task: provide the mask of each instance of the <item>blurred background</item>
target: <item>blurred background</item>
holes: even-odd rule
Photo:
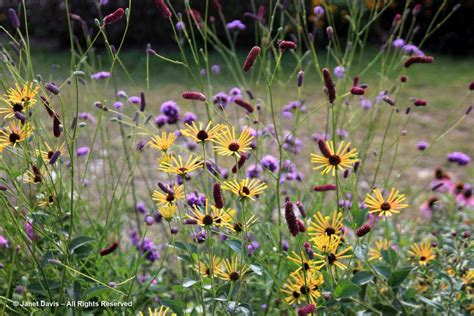
[[[422,7],[417,19],[418,32],[419,36],[414,38],[414,44],[419,44],[422,35],[443,3],[446,3],[439,17],[442,18],[451,12],[456,5],[460,5],[451,18],[426,42],[424,49],[435,52],[456,55],[468,55],[474,51],[474,0],[421,0],[414,3],[420,3]],[[35,47],[63,50],[68,50],[69,42],[65,5],[65,0],[25,0],[28,10],[28,23],[29,35],[35,42]],[[126,47],[142,49],[148,43],[161,48],[174,47],[171,28],[169,24],[163,20],[155,5],[153,0],[132,0],[131,13],[131,22],[126,41]],[[70,11],[81,17],[85,24],[74,22],[74,31],[77,36],[77,40],[81,42],[83,27],[92,30],[97,28],[94,23],[94,19],[99,19],[112,12],[119,7],[128,7],[128,0],[69,0]],[[238,42],[246,47],[254,42],[254,22],[246,12],[255,12],[260,5],[266,5],[269,0],[223,0],[223,11],[228,23],[235,19],[241,20],[247,29],[239,31]],[[391,26],[392,19],[398,13],[402,13],[406,1],[394,0],[389,9],[384,12],[382,17],[374,28],[370,41],[376,44],[383,43]],[[347,14],[346,1],[332,0],[330,8],[341,18],[336,21],[338,32],[342,34],[347,27],[347,21],[343,16]],[[9,7],[19,10],[21,1],[17,0],[0,0],[0,24],[11,31],[7,11]],[[123,21],[107,28],[112,44],[117,44],[123,31]],[[210,15],[216,17],[216,29],[223,34],[224,30],[212,0],[210,0]],[[191,0],[190,4],[193,9],[204,13],[205,0]],[[324,34],[325,22],[322,18],[317,26],[319,39],[324,43]],[[312,12],[313,7],[320,4],[322,0],[305,0],[308,12]],[[178,12],[184,12],[184,0],[173,0],[173,5]],[[376,4],[383,1],[365,0],[369,9],[374,9]],[[284,5],[291,6],[294,1],[283,1]],[[7,40],[2,32],[2,44]],[[314,27],[313,23],[309,23],[310,27]],[[188,23],[184,15],[184,22]],[[267,11],[264,17],[268,17]]]

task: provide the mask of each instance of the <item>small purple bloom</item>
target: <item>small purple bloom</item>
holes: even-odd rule
[[[336,66],[333,71],[333,72],[336,77],[336,78],[341,79],[345,77],[346,73],[346,71],[344,67],[342,66]]]
[[[324,15],[325,11],[323,7],[321,6],[316,6],[313,10],[314,13],[316,17],[320,17],[320,16]]]
[[[405,40],[404,40],[400,38],[395,40],[394,40],[392,44],[393,46],[394,47],[398,49],[402,48],[405,44]]]
[[[183,123],[188,124],[192,124],[192,122],[196,122],[197,120],[197,115],[195,113],[191,112],[186,112],[184,115],[183,119]]]
[[[218,75],[216,74],[220,74],[221,70],[219,65],[215,64],[211,66],[211,71],[212,73]]]
[[[9,246],[9,242],[8,241],[4,236],[0,235],[0,248],[7,248]]]
[[[128,98],[128,101],[133,104],[137,104],[136,105],[140,104],[141,100],[142,99],[138,96],[132,96]]]
[[[91,75],[91,79],[96,80],[98,80],[107,79],[111,77],[111,73],[110,72],[102,71]]]
[[[262,169],[260,166],[261,165],[252,164],[247,168],[246,173],[248,178],[258,178],[260,175],[260,171],[261,173]]]
[[[206,241],[207,237],[207,233],[206,231],[201,229],[197,232],[193,232],[192,235],[193,242],[194,241],[198,243],[204,243]]]
[[[192,207],[195,205],[196,207],[200,207],[205,206],[206,200],[206,196],[202,193],[194,192],[186,195],[186,197],[188,205]]]
[[[90,148],[85,146],[83,147],[81,147],[77,148],[76,153],[78,157],[82,157],[88,155],[88,154],[90,150]]]
[[[180,109],[177,103],[172,100],[168,100],[168,101],[163,102],[161,106],[160,111],[169,118],[172,118],[179,117]]]
[[[426,141],[422,140],[423,141],[419,141],[416,146],[417,146],[418,149],[422,151],[426,149],[429,145]]]
[[[147,226],[149,226],[153,225],[155,221],[153,216],[149,215],[151,214],[146,214],[144,217],[144,221]]]
[[[158,127],[161,127],[165,125],[168,119],[166,115],[162,114],[161,114],[157,116],[156,117],[154,121],[155,123]]]
[[[282,249],[285,253],[286,252],[289,250],[289,244],[287,240],[282,240]]]
[[[119,90],[118,92],[117,90],[116,96],[120,98],[127,98],[127,95],[125,91],[123,90]]]
[[[471,161],[471,159],[467,154],[460,152],[451,152],[453,153],[449,153],[447,158],[449,162],[454,162],[458,164],[460,166],[464,166],[468,165]]]
[[[113,103],[113,107],[118,110],[122,109],[124,105],[122,102],[118,101],[117,101]]]
[[[213,96],[213,101],[214,105],[224,108],[226,107],[229,102],[229,97],[226,93],[222,92],[220,92]]]
[[[146,207],[144,202],[138,202],[135,207],[136,211],[141,212],[139,213],[145,214],[149,212],[147,208]]]
[[[227,23],[226,27],[231,31],[242,31],[246,29],[246,25],[241,22],[243,21],[239,20],[234,20],[228,23]]]
[[[402,48],[405,53],[411,55],[423,56],[425,55],[416,45],[410,44],[406,44],[408,45],[404,45]]]
[[[372,101],[371,101],[368,99],[364,97],[361,97],[359,101],[359,105],[365,110],[370,110],[372,107]]]
[[[279,163],[277,158],[271,155],[266,155],[261,159],[261,163],[262,167],[270,171],[271,172],[277,172],[278,170],[278,163]]]
[[[180,31],[184,30],[185,26],[184,22],[180,21],[176,23],[176,28],[179,32]]]

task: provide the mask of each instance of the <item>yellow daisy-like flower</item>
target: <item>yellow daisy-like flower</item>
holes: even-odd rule
[[[426,266],[428,263],[436,258],[435,254],[433,253],[433,249],[429,241],[426,241],[418,245],[419,244],[416,244],[412,245],[409,254],[417,260],[420,266]]]
[[[218,271],[220,270],[222,265],[223,259],[217,256],[213,255],[212,255],[209,262],[209,260],[206,261],[208,262],[200,261],[199,261],[197,266],[197,270],[202,277],[206,277],[215,276]]]
[[[14,111],[15,112],[24,112],[27,107],[32,106],[36,103],[36,98],[39,88],[34,82],[27,83],[24,84],[23,88],[18,84],[16,84],[16,88],[11,88],[7,90],[6,95],[1,99],[10,105],[10,109],[1,109],[3,110],[7,110],[7,113],[13,113],[10,117],[14,116]],[[0,113],[5,114],[5,111],[1,111]],[[8,114],[4,117],[7,118]]]
[[[210,210],[207,198],[203,212],[194,204],[190,214],[185,214],[189,219],[196,220],[198,225],[205,227],[231,227],[231,223],[232,219],[235,215],[235,210],[229,209],[217,209],[214,205],[210,205]]]
[[[161,136],[157,135],[156,136],[152,136],[152,138],[148,143],[150,146],[161,151],[166,152],[173,144],[176,139],[176,135],[173,133],[168,133],[164,130],[161,134]]]
[[[152,198],[157,204],[158,205],[171,205],[176,203],[177,201],[182,200],[185,198],[184,190],[184,186],[182,185],[174,185],[172,189],[171,189],[167,192],[163,193],[157,190],[153,191]]]
[[[184,164],[182,157],[178,155],[178,158],[171,156],[169,157],[170,161],[162,161],[158,169],[165,172],[170,173],[174,173],[183,177],[189,173],[202,167],[203,167],[203,162],[201,158],[190,155]]]
[[[238,157],[243,154],[248,153],[251,149],[251,145],[253,138],[251,134],[250,129],[246,128],[242,131],[238,138],[236,137],[235,128],[231,129],[225,125],[217,135],[214,141],[216,144],[213,149],[220,155],[225,156],[232,156],[234,155]]]
[[[330,267],[334,266],[341,269],[345,269],[348,267],[340,261],[343,259],[347,259],[353,257],[347,252],[351,251],[352,247],[350,246],[340,251],[338,249],[341,244],[341,237],[334,234],[330,236],[326,235],[320,235],[317,237],[312,239],[316,248],[320,253],[315,253],[314,256],[323,260],[316,261],[319,270],[326,265],[329,264]]]
[[[165,220],[170,221],[173,219],[177,211],[177,206],[174,204],[168,204],[159,208],[159,212]]]
[[[255,196],[259,195],[267,189],[267,185],[259,179],[251,179],[247,178],[239,181],[235,179],[233,180],[225,181],[222,185],[222,190],[228,190],[242,198],[253,200],[255,200]]]
[[[304,269],[304,271],[311,271],[312,269],[316,269],[315,261],[308,259],[304,252],[301,251],[300,254],[299,254],[294,251],[290,254],[292,255],[287,256],[287,259],[297,264],[298,268],[292,273],[296,273]]]
[[[6,146],[16,146],[16,144],[23,141],[31,135],[31,129],[29,125],[25,125],[21,126],[16,124],[15,122],[11,122],[9,126],[5,129],[0,131],[0,152],[2,152]]]
[[[387,250],[391,245],[390,241],[386,240],[377,240],[375,243],[375,248],[373,248],[369,249],[369,253],[368,260],[370,261],[374,260],[378,260],[382,259],[382,250]]]
[[[44,197],[38,202],[38,206],[42,208],[46,208],[54,204],[56,200],[56,197],[53,195],[49,195],[49,197]]]
[[[203,123],[199,122],[197,126],[193,120],[192,124],[185,123],[187,129],[181,129],[181,133],[185,136],[192,138],[196,142],[200,143],[198,142],[214,141],[224,127],[223,125],[219,124],[212,126],[212,122],[210,122],[204,127]]]
[[[410,205],[402,203],[406,200],[404,195],[399,193],[399,191],[392,188],[392,189],[387,199],[384,198],[380,190],[377,188],[371,193],[375,194],[375,197],[368,193],[365,200],[365,203],[370,210],[369,212],[378,214],[380,216],[386,216],[388,217],[394,214],[400,213],[400,210],[408,207]]]
[[[148,314],[144,314],[144,313],[140,311],[139,314],[139,316],[175,316],[176,314],[170,311],[170,308],[168,307],[161,306],[159,310],[156,307],[153,311],[151,308],[148,308]]]
[[[340,212],[334,211],[332,218],[332,220],[330,216],[323,216],[321,212],[317,212],[314,216],[314,221],[312,221],[308,230],[308,235],[311,237],[315,237],[319,235],[326,235],[330,236],[334,234],[341,235],[343,223],[343,214]]]
[[[285,300],[289,305],[296,304],[309,300],[312,304],[321,295],[319,290],[324,281],[322,274],[318,271],[315,270],[306,272],[300,271],[299,272],[290,274],[289,278],[283,286],[281,290],[282,294],[286,295]]]
[[[45,142],[44,145],[45,143],[46,150],[36,150],[36,156],[41,156],[43,160],[45,163],[49,163],[54,154],[58,151],[60,152],[60,155],[64,155],[65,153],[64,143],[59,146],[55,148],[50,146],[49,144]]]
[[[245,230],[247,230],[253,225],[258,221],[256,220],[258,220],[256,216],[252,215],[249,219],[247,219],[245,223],[239,222],[235,222],[229,228],[233,231],[237,233],[239,233]]]
[[[40,170],[41,169],[34,165],[32,166],[32,170],[26,170],[26,171],[23,175],[23,180],[25,183],[38,184],[42,183],[45,175],[44,171]]]
[[[344,170],[352,167],[355,163],[359,161],[357,158],[357,149],[348,150],[351,144],[352,143],[348,143],[344,146],[344,141],[341,141],[336,151],[335,146],[332,141],[325,141],[326,153],[323,153],[323,155],[311,154],[311,162],[319,165],[312,169],[317,170],[322,169],[321,174],[325,174],[330,173],[334,176],[337,170]]]
[[[474,269],[471,269],[464,274],[462,278],[464,284],[469,285],[473,283],[474,281]]]
[[[249,273],[249,267],[244,262],[241,266],[239,263],[240,259],[236,256],[230,260],[226,259],[224,260],[221,267],[216,271],[216,275],[221,279],[227,281],[235,282],[243,278],[248,271]]]

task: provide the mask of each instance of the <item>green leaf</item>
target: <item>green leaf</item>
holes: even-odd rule
[[[187,288],[192,286],[197,283],[198,283],[198,281],[190,279],[185,279],[182,285],[183,285],[184,288]]]
[[[231,249],[237,253],[241,253],[241,242],[237,240],[227,240],[227,243]]]
[[[337,297],[342,298],[350,297],[356,295],[361,289],[359,286],[353,283],[348,281],[344,281],[338,285],[334,291],[334,293]]]
[[[407,267],[409,268],[404,268],[393,272],[388,279],[388,285],[392,287],[396,287],[400,285],[408,276],[412,269],[411,267]]]
[[[383,316],[389,316],[394,315],[394,316],[399,314],[399,311],[393,307],[392,306],[379,303],[377,303],[373,305],[377,310],[381,311]]]
[[[373,265],[374,270],[380,275],[384,277],[384,278],[388,278],[390,275],[390,269],[388,269],[385,265],[381,264],[376,264],[378,265]]]
[[[69,246],[69,250],[71,254],[75,252],[75,250],[88,244],[95,240],[95,239],[90,237],[84,236],[80,236],[75,238],[71,241],[71,242]]]
[[[389,249],[382,250],[381,253],[384,260],[393,268],[395,268],[398,262],[398,255],[395,250],[390,247],[387,248]]]
[[[352,281],[353,282],[358,285],[363,285],[369,283],[374,277],[374,276],[371,272],[367,271],[359,271],[353,276]]]
[[[259,265],[252,264],[249,266],[252,271],[259,276],[262,276],[263,274],[263,268]]]
[[[368,249],[367,245],[363,244],[362,244],[355,247],[354,248],[353,252],[357,259],[358,259],[364,262],[365,261],[367,257]]]

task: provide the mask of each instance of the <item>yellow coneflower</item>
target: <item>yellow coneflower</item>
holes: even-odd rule
[[[224,127],[223,125],[219,124],[212,126],[212,122],[210,122],[204,127],[203,123],[199,122],[197,126],[194,121],[190,124],[186,123],[186,129],[181,130],[182,135],[192,138],[196,142],[200,143],[198,142],[214,141]]]
[[[321,273],[315,270],[306,272],[300,271],[296,273],[291,274],[281,290],[284,295],[286,295],[285,300],[289,305],[296,304],[309,300],[312,304],[321,295],[319,290],[321,286],[324,282],[324,279]]]
[[[6,94],[2,99],[7,103],[14,109],[13,116],[15,111],[18,112],[24,112],[25,108],[32,106],[36,103],[36,98],[39,88],[36,84],[32,82],[28,83],[28,82],[24,84],[23,88],[18,84],[16,84],[16,88],[11,88],[7,90]]]
[[[313,242],[316,248],[320,253],[315,253],[314,255],[322,260],[316,261],[319,270],[327,264],[337,267],[341,269],[345,269],[348,267],[340,261],[343,259],[347,259],[352,257],[352,255],[346,253],[350,251],[353,248],[350,246],[338,252],[338,249],[341,244],[341,237],[334,234],[330,236],[326,235],[320,235],[312,239]]]
[[[225,181],[222,185],[222,190],[228,190],[242,198],[246,199],[255,200],[255,196],[259,195],[268,188],[265,183],[258,179],[251,179],[247,178],[239,181],[235,179],[233,180]]]
[[[201,261],[198,262],[197,270],[202,277],[206,277],[215,276],[219,270],[220,270],[222,265],[223,259],[217,256],[213,255],[212,255],[209,262],[209,259],[207,262]]]
[[[322,216],[321,212],[317,212],[314,216],[314,221],[310,222],[310,226],[308,229],[308,235],[311,237],[315,237],[319,235],[327,235],[329,236],[334,234],[341,235],[343,223],[343,214],[340,212],[334,211],[332,218],[332,220],[330,216]]]
[[[44,197],[38,202],[38,206],[42,208],[46,208],[54,204],[56,200],[56,199],[55,195],[49,195],[48,197]]]
[[[464,284],[469,285],[473,284],[474,280],[474,269],[472,269],[468,271],[463,275],[462,280]]]
[[[182,185],[174,185],[172,189],[167,192],[163,193],[157,190],[154,190],[152,195],[152,199],[158,204],[156,205],[169,205],[174,204],[178,201],[183,200],[185,197],[184,190],[184,186]]]
[[[368,260],[370,261],[374,260],[378,260],[382,259],[382,250],[387,250],[391,245],[390,241],[386,240],[377,240],[375,243],[375,248],[371,248],[369,249],[369,253]]]
[[[158,169],[165,172],[170,173],[174,173],[183,177],[189,173],[202,167],[203,167],[203,160],[199,157],[193,157],[193,155],[190,155],[184,164],[182,157],[178,155],[178,159],[173,156],[169,156],[170,162],[162,161]]]
[[[144,314],[144,313],[140,311],[139,314],[141,316],[175,316],[176,314],[170,311],[170,308],[168,307],[161,306],[159,310],[156,307],[153,311],[151,308],[148,308],[148,314]]]
[[[238,157],[243,154],[248,153],[251,149],[251,145],[253,137],[251,134],[250,129],[246,128],[242,131],[238,138],[236,137],[235,128],[231,129],[225,125],[220,132],[216,137],[214,141],[216,144],[213,149],[220,155],[225,156],[232,156],[234,155]]]
[[[45,175],[44,171],[40,170],[41,169],[34,165],[32,166],[32,170],[26,170],[24,174],[23,175],[23,180],[25,183],[38,184],[42,183]]]
[[[170,221],[174,218],[175,215],[177,210],[177,206],[173,204],[168,204],[159,208],[159,212],[165,220]]]
[[[207,198],[203,212],[195,205],[193,205],[193,209],[191,210],[191,214],[185,214],[190,219],[196,220],[198,225],[205,227],[231,227],[231,223],[232,219],[235,214],[235,210],[229,209],[217,209],[214,205],[210,205],[210,210]]]
[[[238,221],[233,223],[229,228],[233,231],[237,233],[239,233],[245,230],[246,229],[247,230],[258,221],[257,217],[253,215],[250,218],[245,221],[245,223],[239,222]]]
[[[325,146],[324,149],[323,155],[311,154],[311,162],[320,165],[313,168],[315,170],[322,169],[321,174],[331,173],[334,177],[336,170],[344,170],[352,167],[355,163],[359,161],[357,158],[357,149],[352,149],[348,152],[351,143],[347,143],[344,147],[344,141],[341,141],[336,151],[335,146],[332,141],[327,141],[321,146]]]
[[[60,155],[64,155],[65,153],[64,143],[59,146],[55,148],[50,146],[49,144],[45,142],[44,145],[45,143],[46,150],[36,150],[36,156],[41,156],[43,160],[45,163],[49,163],[55,152],[59,151],[60,153]]]
[[[176,135],[173,133],[167,133],[166,131],[162,131],[161,136],[160,135],[152,136],[152,138],[148,143],[151,147],[159,150],[165,152],[171,147],[176,139]]]
[[[230,260],[228,259],[223,260],[222,266],[218,269],[216,274],[220,279],[233,282],[237,281],[243,278],[248,271],[249,273],[249,268],[246,263],[239,264],[240,259],[236,256]]]
[[[16,146],[16,144],[23,141],[31,135],[31,129],[29,125],[25,125],[21,126],[16,124],[15,122],[11,122],[9,126],[5,129],[0,131],[0,152],[2,152],[6,146]]]
[[[418,245],[418,244],[411,245],[411,251],[410,249],[409,253],[414,259],[418,260],[419,265],[422,266],[426,266],[428,263],[436,258],[435,254],[433,253],[433,249],[429,241],[426,241]]]
[[[408,204],[403,203],[406,199],[404,195],[399,193],[399,191],[392,188],[392,189],[387,199],[385,200],[380,190],[377,188],[371,193],[375,194],[375,197],[368,193],[365,200],[365,203],[370,210],[369,212],[378,214],[380,216],[384,216],[388,217],[394,214],[400,213],[400,210],[408,207]]]
[[[304,269],[304,271],[310,271],[314,269],[316,269],[315,261],[313,260],[308,259],[304,252],[302,250],[299,254],[294,251],[289,256],[288,254],[287,259],[297,264],[298,268],[292,273],[296,273]]]

